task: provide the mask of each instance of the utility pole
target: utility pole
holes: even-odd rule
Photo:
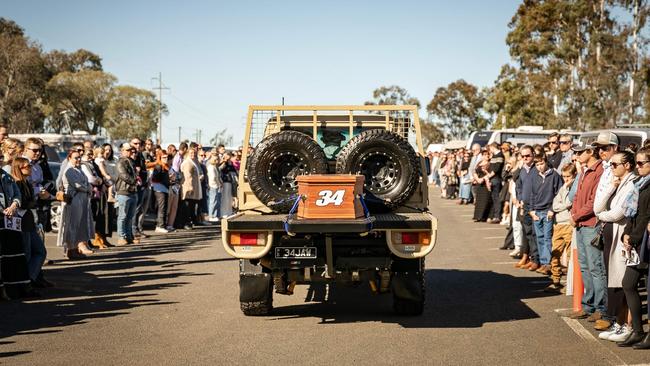
[[[178,129],[178,142],[180,145],[181,139],[181,126],[179,126]]]
[[[169,90],[169,88],[163,86],[162,77],[161,71],[157,78],[151,78],[158,81],[158,87],[151,88],[154,90],[158,90],[159,98],[159,108],[158,125],[157,136],[158,144],[162,144],[162,112],[163,114],[162,105],[162,90]],[[180,139],[180,126],[179,128],[179,141]]]

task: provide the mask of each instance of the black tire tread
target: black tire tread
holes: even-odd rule
[[[261,316],[270,314],[272,310],[272,299],[270,300],[259,301],[251,302],[240,302],[240,308],[244,315],[249,316]]]
[[[401,190],[399,194],[388,201],[382,202],[390,209],[395,209],[407,201],[413,194],[418,185],[420,176],[420,168],[418,156],[413,148],[408,141],[399,135],[390,131],[383,129],[372,129],[360,133],[349,141],[338,154],[336,162],[336,172],[340,174],[352,173],[349,158],[352,153],[361,145],[379,140],[391,143],[395,145],[402,151],[406,151],[412,168],[406,189]]]
[[[265,187],[266,182],[263,182],[263,176],[255,173],[267,168],[262,166],[265,156],[274,152],[285,151],[288,146],[298,146],[301,150],[305,150],[308,154],[307,158],[311,159],[312,163],[310,174],[325,174],[327,171],[327,162],[326,157],[320,146],[309,136],[303,133],[296,131],[283,131],[266,136],[255,148],[255,152],[249,158],[247,165],[247,173],[248,179],[251,189],[255,195],[263,204],[268,206],[272,202],[283,202],[269,206],[273,210],[280,213],[288,213],[294,202],[288,199],[293,193],[282,197],[275,192],[269,192]]]

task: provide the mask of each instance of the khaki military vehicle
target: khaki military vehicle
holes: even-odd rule
[[[296,285],[320,282],[353,285],[367,283],[370,290],[377,293],[392,293],[395,313],[406,315],[420,315],[425,307],[424,260],[436,244],[437,220],[428,211],[428,161],[424,155],[416,106],[319,106],[249,106],[237,195],[240,212],[221,221],[222,240],[226,253],[240,260],[240,297],[241,309],[245,315],[263,315],[271,313],[273,293],[291,295]],[[297,176],[323,174],[350,174],[363,177],[363,195],[353,197],[363,204],[363,216],[354,218],[301,218],[296,216],[296,207],[302,202],[319,199],[319,205],[336,204],[339,197],[324,189],[317,198],[298,194]]]

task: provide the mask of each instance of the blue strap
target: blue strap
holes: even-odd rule
[[[370,218],[370,214],[366,204],[364,198],[362,194],[359,194],[358,196],[360,201],[363,208],[366,219],[368,219]],[[373,229],[373,225],[372,221],[369,220],[369,225],[370,223],[369,230],[367,231],[371,231]]]
[[[293,205],[287,216],[287,217],[284,221],[283,225],[286,233],[290,236],[295,236],[295,233],[292,233],[289,231],[288,222],[294,215],[298,207],[300,201],[305,196],[299,195],[297,195]]]

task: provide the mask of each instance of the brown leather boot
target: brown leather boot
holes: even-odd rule
[[[101,251],[101,249],[105,249],[109,248],[105,245],[102,237],[101,234],[95,233],[95,237],[93,242],[93,246],[98,247]]]
[[[540,268],[540,265],[534,262],[531,262],[531,263],[528,268],[529,271],[535,271]]]
[[[513,266],[516,268],[521,268],[526,265],[527,265],[528,261],[528,254],[526,254],[524,253],[520,261]]]

